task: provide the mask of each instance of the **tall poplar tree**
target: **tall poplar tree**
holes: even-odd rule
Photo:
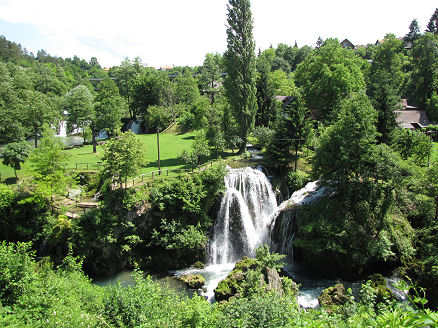
[[[235,117],[239,125],[239,136],[242,140],[239,152],[243,153],[246,149],[247,136],[253,127],[257,110],[256,87],[256,66],[255,43],[253,37],[253,23],[249,0],[229,0],[227,18],[227,49],[224,55],[225,66],[228,74],[224,84],[229,101]]]

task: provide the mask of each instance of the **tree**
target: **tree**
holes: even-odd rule
[[[304,105],[302,98],[299,94],[296,94],[284,108],[273,139],[267,150],[267,157],[273,165],[275,167],[286,168],[293,159],[295,163],[295,171],[297,170],[298,152],[305,144],[310,133],[311,125],[308,116],[308,110]],[[294,155],[290,154],[293,147],[294,149]]]
[[[13,167],[16,178],[18,180],[17,171],[21,169],[21,165],[29,155],[31,148],[28,142],[24,141],[16,142],[8,144],[4,146],[2,152],[3,160],[3,164],[8,166]]]
[[[147,123],[148,127],[154,128],[156,130],[157,138],[158,163],[158,169],[160,170],[159,174],[161,175],[160,149],[159,137],[159,133],[165,129],[170,123],[172,118],[169,109],[163,106],[150,106],[148,111],[149,113],[147,119]]]
[[[120,97],[118,89],[114,81],[108,77],[105,77],[99,84],[99,89],[95,101],[95,110],[96,130],[98,131],[105,130],[110,137],[118,135],[121,127],[122,105],[122,98]]]
[[[35,179],[41,188],[46,197],[53,197],[53,194],[58,193],[63,191],[68,181],[64,165],[65,160],[69,157],[67,155],[63,150],[64,146],[59,138],[54,137],[54,131],[46,124],[43,129],[41,142],[40,143],[40,147],[34,150],[29,157],[34,175]]]
[[[195,136],[195,140],[192,145],[190,150],[188,151],[184,149],[177,157],[187,163],[192,169],[201,164],[202,158],[210,155],[210,151],[208,143],[205,136],[205,133],[201,131]]]
[[[83,85],[78,85],[67,93],[64,100],[64,109],[68,112],[67,119],[68,124],[71,126],[75,125],[79,127],[84,131],[90,125],[94,118],[94,114],[93,97],[91,93],[87,87]],[[84,144],[86,141],[84,136],[84,138]]]
[[[327,122],[337,116],[334,111],[342,100],[350,94],[354,92],[361,92],[365,90],[365,82],[361,67],[365,62],[355,55],[354,51],[349,50],[342,47],[337,39],[327,39],[319,49],[313,51],[297,68],[295,75],[295,81],[298,87],[302,88],[305,101],[308,106],[313,109],[317,109],[321,118]]]
[[[148,164],[145,160],[145,148],[143,143],[132,131],[128,131],[121,134],[119,138],[111,140],[104,145],[103,166],[102,166],[104,175],[108,177],[117,179],[121,189],[124,182],[127,189],[127,181],[128,177],[137,174],[141,166]]]
[[[220,62],[222,59],[221,55],[208,53],[205,57],[199,76],[199,82],[201,91],[203,94],[207,94],[213,104],[214,103],[216,95],[219,91],[219,87],[218,83],[220,79]]]
[[[413,42],[417,39],[420,34],[420,28],[417,20],[416,18],[412,20],[409,27],[409,31],[405,36],[403,40],[407,43],[412,42]]]
[[[146,69],[146,70],[136,77],[133,85],[132,96],[132,103],[131,108],[133,112],[133,118],[135,119],[140,112],[145,118],[148,114],[148,107],[154,105],[161,105],[162,87],[162,79],[167,79],[167,77],[164,77],[154,70],[150,69]]]
[[[228,74],[225,80],[225,88],[228,99],[239,126],[239,137],[243,140],[238,152],[245,153],[248,134],[254,126],[255,116],[257,111],[256,90],[256,68],[255,45],[252,32],[253,24],[249,0],[229,0],[227,7],[228,12],[227,17],[227,49],[224,56],[226,70]]]
[[[412,94],[414,99],[415,104],[422,108],[426,108],[428,103],[438,88],[438,35],[431,33],[425,33],[427,34],[421,35],[415,43],[412,51],[413,61],[413,71],[411,75]]]
[[[42,132],[43,126],[46,124],[53,124],[59,114],[53,104],[47,96],[40,92],[32,90],[27,91],[23,102],[24,112],[24,122],[26,122],[32,132],[35,139],[35,148],[39,147],[38,146],[38,137]]]
[[[315,173],[319,175],[323,181],[334,183],[337,182],[341,190],[345,190],[351,182],[359,182],[366,177],[367,172],[369,172],[370,161],[374,156],[374,148],[377,133],[375,123],[377,119],[377,113],[373,108],[367,96],[363,93],[355,93],[341,102],[337,121],[326,129],[320,138],[320,146],[316,149],[312,165]]]
[[[183,74],[176,77],[174,81],[176,85],[175,88],[175,92],[176,98],[178,103],[184,103],[191,107],[195,104],[200,96],[199,88],[195,79],[190,73],[187,72]]]
[[[431,17],[429,22],[427,25],[426,33],[427,32],[429,32],[434,34],[438,34],[438,8],[436,8],[436,9]]]
[[[268,61],[265,56],[259,56],[257,63],[257,81],[256,85],[257,89],[257,96],[258,112],[257,110],[255,125],[260,126],[262,125],[268,127],[275,118],[275,111],[273,111],[274,103],[274,87],[269,78],[270,77],[271,67]]]
[[[134,108],[132,103],[134,90],[134,82],[136,78],[141,72],[142,68],[141,62],[138,58],[132,63],[127,57],[121,62],[120,66],[116,67],[113,74],[116,79],[116,83],[119,89],[120,95],[125,99],[128,106],[130,117],[135,120],[136,118],[136,109]]]
[[[394,111],[401,109],[401,99],[400,95],[402,86],[404,81],[404,75],[402,71],[403,60],[401,51],[403,47],[402,41],[398,40],[392,33],[385,36],[384,42],[378,46],[373,56],[369,74],[367,93],[370,97],[374,107],[378,112],[377,130],[380,134],[378,141],[390,144],[393,129],[397,127],[396,116]]]
[[[415,130],[405,129],[400,128],[395,131],[394,136],[394,143],[393,147],[398,151],[403,159],[413,158],[416,162],[420,163],[427,160],[430,156],[432,149],[432,142],[429,136],[420,131]]]
[[[224,113],[220,113],[220,107],[216,106],[217,107],[210,107],[210,110],[208,112],[208,122],[206,134],[206,137],[210,146],[214,148],[216,153],[216,158],[220,157],[219,156],[219,151],[224,149],[225,143],[224,134],[222,128],[221,115]]]

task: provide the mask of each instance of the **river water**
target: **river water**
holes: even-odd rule
[[[278,205],[271,184],[263,172],[261,167],[255,168],[245,166],[237,168],[228,168],[228,173],[225,179],[226,191],[222,199],[220,209],[217,215],[212,237],[207,252],[206,265],[204,269],[190,268],[169,272],[170,278],[154,278],[161,283],[165,283],[172,288],[179,290],[185,290],[185,286],[180,283],[174,284],[175,276],[191,274],[201,274],[206,280],[205,290],[196,292],[202,295],[211,302],[214,302],[214,287],[232,271],[236,262],[244,256],[254,256],[256,247],[263,243],[270,245],[273,250],[288,255],[288,263],[283,269],[296,283],[300,284],[298,299],[300,306],[307,308],[313,308],[318,306],[318,297],[324,289],[334,285],[336,281],[324,279],[314,275],[293,262],[292,245],[293,235],[285,235],[280,238],[284,243],[272,243],[270,229],[275,226],[275,221],[280,210],[288,204],[297,204],[309,202],[325,194],[325,191],[318,187],[317,181],[310,183],[300,190],[295,192],[288,200]],[[104,280],[96,281],[96,284],[104,285],[113,284],[119,281],[123,284],[132,284],[133,280],[129,272],[123,272],[118,275]],[[354,294],[360,289],[361,281],[351,283],[344,283],[347,288],[352,288]],[[389,279],[389,287],[395,290],[391,284],[397,279]]]

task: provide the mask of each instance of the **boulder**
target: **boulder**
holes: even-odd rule
[[[198,274],[194,274],[192,275],[184,275],[178,276],[178,280],[182,281],[183,282],[191,289],[198,289],[202,288],[205,284],[205,279],[202,275]]]
[[[339,283],[334,286],[328,288],[324,290],[318,298],[319,303],[322,307],[329,308],[334,306],[343,305],[350,300],[350,299],[346,293],[345,286],[341,283]]]

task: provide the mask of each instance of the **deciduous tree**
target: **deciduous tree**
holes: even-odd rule
[[[295,75],[295,79],[297,86],[303,88],[303,95],[308,106],[313,109],[317,109],[322,120],[330,120],[337,115],[333,113],[341,101],[352,93],[365,90],[365,83],[363,74],[361,68],[364,62],[352,51],[342,47],[337,39],[327,39],[319,49],[313,51],[297,68]]]
[[[127,186],[127,181],[128,177],[138,173],[141,166],[148,164],[145,160],[145,147],[142,141],[131,131],[126,132],[121,134],[119,138],[113,139],[106,143],[104,147],[105,151],[104,155],[102,159],[103,163],[103,171],[106,176],[110,178],[116,178],[118,181],[121,188],[125,181],[125,189]]]
[[[25,141],[10,143],[3,147],[2,153],[3,159],[3,164],[12,167],[14,171],[16,177],[18,180],[17,174],[17,170],[21,170],[21,163],[24,163],[25,159],[28,157],[31,150],[29,143]]]
[[[120,97],[118,89],[114,81],[107,77],[99,83],[99,89],[95,101],[95,112],[96,130],[98,131],[105,130],[110,137],[118,135],[121,127],[121,120],[123,107],[122,98]]]

